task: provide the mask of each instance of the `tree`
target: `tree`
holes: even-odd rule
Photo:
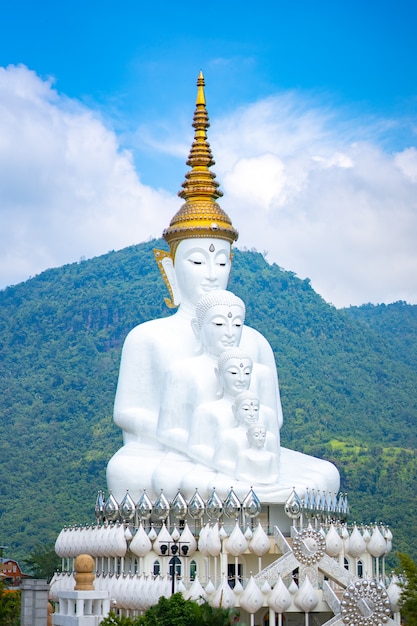
[[[402,591],[400,599],[400,608],[402,617],[407,626],[417,626],[417,564],[407,555],[399,552],[400,563],[406,578],[406,581],[402,585]]]
[[[157,605],[149,608],[143,615],[136,618],[119,617],[112,613],[101,622],[101,626],[229,626],[232,624],[236,624],[237,612],[231,609],[215,608],[205,602],[200,605],[196,602],[189,600],[185,600],[180,593],[175,593],[169,599],[161,597]]]
[[[37,545],[30,554],[28,558],[23,560],[30,568],[35,578],[45,579],[49,582],[52,578],[55,572],[60,566],[60,560],[55,551],[54,547],[50,545],[48,546]]]
[[[3,626],[19,626],[20,622],[20,592],[15,590],[5,589],[4,585],[0,580],[0,624]]]

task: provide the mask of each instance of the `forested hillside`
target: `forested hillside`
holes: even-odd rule
[[[52,543],[64,524],[92,521],[96,489],[105,489],[105,467],[110,457],[121,445],[121,432],[112,424],[112,411],[121,347],[128,330],[140,322],[169,313],[162,301],[167,292],[153,259],[152,248],[163,244],[153,241],[86,261],[47,271],[28,281],[0,292],[0,497],[0,543],[9,546],[7,553],[21,558],[37,544]],[[417,557],[417,524],[414,518],[414,500],[417,489],[417,338],[417,307],[401,303],[338,310],[324,302],[308,283],[274,265],[269,265],[260,253],[236,250],[229,287],[247,303],[247,323],[262,331],[274,348],[278,367],[284,415],[281,437],[283,445],[335,461],[341,473],[344,489],[348,490],[353,519],[366,522],[384,520],[393,530],[395,548]]]

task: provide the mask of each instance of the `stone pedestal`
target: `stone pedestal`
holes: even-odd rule
[[[110,610],[110,595],[108,591],[96,591],[94,588],[94,575],[95,560],[88,554],[81,554],[75,559],[74,564],[76,585],[74,591],[63,591],[58,593],[59,601],[58,611],[56,611],[53,617],[53,626],[98,626],[105,616],[107,616]]]
[[[98,626],[105,616],[107,616],[110,610],[110,597],[109,592],[90,590],[88,591],[64,591],[59,593],[59,604],[58,609],[53,616],[53,626]]]
[[[44,580],[33,579],[31,580],[26,580],[22,583],[21,590],[21,626],[46,626],[48,617],[48,600],[49,584]]]

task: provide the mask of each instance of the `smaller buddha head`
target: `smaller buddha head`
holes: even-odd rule
[[[259,416],[259,400],[256,394],[255,394],[247,390],[238,394],[232,406],[233,413],[239,425],[248,427],[250,425],[258,422]]]
[[[260,449],[264,447],[266,438],[266,429],[264,425],[255,423],[249,426],[247,430],[247,436],[249,447],[252,448]]]
[[[239,345],[245,318],[245,306],[242,300],[230,292],[223,290],[214,290],[202,296],[196,306],[195,317],[192,321],[192,327],[196,336],[199,341],[204,352],[217,357],[224,351],[228,349]]]
[[[219,396],[226,395],[235,397],[244,391],[249,389],[253,364],[252,358],[246,353],[238,348],[232,348],[220,354],[217,367],[215,371],[219,384]]]

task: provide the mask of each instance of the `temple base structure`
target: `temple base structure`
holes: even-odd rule
[[[161,598],[180,591],[186,598],[228,608],[239,607],[241,619],[253,624],[275,623],[279,616],[285,615],[287,624],[298,624],[297,615],[311,613],[312,624],[353,624],[366,611],[371,624],[385,623],[389,626],[399,622],[398,598],[399,588],[396,578],[385,571],[385,557],[391,549],[392,534],[388,528],[377,525],[370,527],[349,524],[347,498],[342,493],[338,496],[309,492],[302,501],[294,490],[284,506],[262,505],[252,490],[242,503],[232,490],[223,502],[214,491],[206,502],[196,492],[188,503],[180,492],[170,503],[162,493],[157,501],[151,502],[145,495],[135,504],[128,493],[120,504],[110,494],[105,503],[100,493],[96,505],[96,524],[89,526],[62,529],[56,543],[56,551],[62,557],[63,571],[55,575],[51,583],[51,599],[59,601],[59,612],[53,616],[55,626],[95,625],[93,614],[108,611],[109,606],[121,615],[132,616],[141,614]],[[73,572],[75,556],[86,552],[94,558],[96,592],[73,591],[75,583]]]

